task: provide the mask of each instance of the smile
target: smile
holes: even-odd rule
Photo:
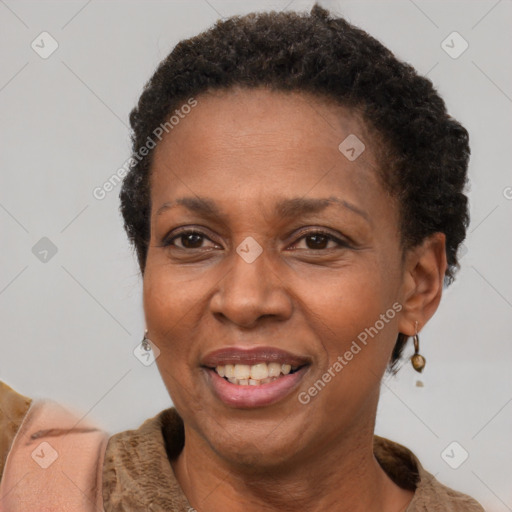
[[[206,384],[216,399],[231,407],[238,408],[251,408],[267,406],[283,400],[297,389],[312,362],[311,358],[286,351],[276,347],[240,347],[233,346],[221,348],[207,354],[201,361],[201,366],[206,380]]]
[[[214,368],[217,374],[232,384],[246,386],[258,386],[264,384],[270,383],[288,374],[293,373],[299,369],[299,366],[292,366],[289,364],[282,364],[275,362],[268,363],[263,362],[252,365],[240,364],[232,364],[220,365]]]

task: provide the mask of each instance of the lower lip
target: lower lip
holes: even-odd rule
[[[305,366],[292,374],[285,375],[269,383],[257,385],[241,385],[233,384],[218,375],[215,370],[208,368],[205,369],[208,376],[208,380],[218,398],[227,405],[236,408],[253,408],[267,406],[275,403],[283,399],[287,396],[296,388],[309,367]]]

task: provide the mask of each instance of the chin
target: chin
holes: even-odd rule
[[[234,422],[230,425],[220,421],[211,425],[207,429],[207,441],[216,453],[230,464],[245,467],[251,471],[267,471],[273,467],[277,468],[285,466],[298,455],[298,440],[303,438],[305,428],[300,426],[279,430],[280,426],[279,422],[264,422],[259,426],[257,420],[249,422]]]
[[[217,445],[215,448],[220,456],[232,466],[237,466],[243,471],[251,473],[268,473],[269,471],[278,470],[282,472],[283,468],[290,464],[296,453],[296,447],[292,443],[285,447],[271,443],[263,445],[261,443],[248,445],[246,440],[243,444]]]

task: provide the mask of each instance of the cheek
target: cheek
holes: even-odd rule
[[[345,377],[337,381],[369,379],[367,373],[376,375],[382,372],[385,367],[396,337],[395,328],[395,311],[391,309],[395,301],[394,284],[378,266],[370,264],[351,268],[327,275],[317,275],[315,279],[304,279],[300,294],[304,303],[310,329],[314,332],[322,345],[324,355],[321,362],[321,372],[331,371],[337,374],[343,373]],[[337,371],[332,367],[339,358],[343,358],[342,369],[337,365]],[[383,322],[381,314],[386,318]]]
[[[157,367],[174,405],[181,411],[186,411],[186,403],[197,402],[195,390],[195,375],[188,370],[192,367],[194,356],[191,343],[196,336],[195,330],[197,323],[194,316],[194,310],[198,308],[206,290],[199,280],[192,281],[183,279],[164,261],[160,261],[156,258],[148,257],[143,283],[143,298],[146,323],[152,341],[158,346],[160,353],[156,361]]]
[[[143,292],[144,308],[147,322],[152,324],[157,330],[162,323],[173,326],[172,320],[182,317],[196,305],[201,304],[215,280],[207,266],[200,271],[186,266],[181,267],[175,264],[171,264],[165,251],[149,249],[143,283]]]
[[[360,264],[326,273],[325,269],[312,275],[304,276],[299,283],[301,300],[312,313],[311,318],[318,318],[327,330],[331,329],[333,333],[341,334],[338,339],[346,339],[346,334],[357,334],[358,330],[367,326],[370,321],[375,322],[385,303],[387,294],[386,286],[379,271],[371,265],[364,265]]]
[[[194,311],[201,306],[208,288],[203,279],[187,280],[173,271],[170,265],[148,258],[148,263],[145,272],[143,284],[143,297],[145,317],[147,326],[162,352],[172,352],[175,356],[184,349],[182,340],[191,338],[193,326]]]
[[[393,304],[384,305],[384,301],[374,280],[364,280],[362,276],[360,280],[335,283],[328,293],[309,303],[311,310],[310,318],[314,324],[309,326],[314,330],[322,346],[323,352],[319,366],[305,391],[312,399],[313,415],[329,422],[333,417],[351,423],[350,418],[357,417],[378,398],[380,381],[387,364],[393,344],[394,330],[391,321],[376,333],[372,329],[380,318]]]

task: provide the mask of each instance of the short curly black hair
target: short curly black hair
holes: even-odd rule
[[[401,237],[404,250],[416,246],[432,233],[441,232],[446,235],[447,270],[444,284],[450,284],[458,267],[457,248],[464,239],[469,221],[467,198],[464,191],[470,152],[467,130],[448,114],[444,102],[428,79],[417,74],[413,67],[399,60],[379,42],[362,30],[315,4],[310,13],[280,12],[252,13],[219,21],[210,29],[192,38],[179,42],[166,59],[162,61],[146,85],[137,105],[130,114],[132,133],[132,155],[130,169],[123,182],[120,197],[125,229],[136,250],[140,268],[144,272],[150,235],[150,172],[153,151],[140,152],[154,137],[154,132],[174,110],[204,92],[235,87],[266,87],[272,90],[310,93],[319,98],[334,100],[337,104],[357,110],[366,124],[385,144],[386,150],[380,171],[385,185],[399,204]],[[394,373],[409,336],[399,333],[388,368]]]

